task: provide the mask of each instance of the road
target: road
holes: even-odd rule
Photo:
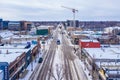
[[[57,33],[56,35],[55,33],[54,38],[51,42],[49,49],[49,50],[44,53],[45,55],[43,57],[43,62],[38,64],[36,67],[36,68],[33,72],[29,79],[30,80],[50,80],[50,76],[49,71],[51,68],[53,64],[54,57],[56,49],[56,45],[57,46],[55,42],[57,38]]]
[[[54,37],[52,42],[51,43],[48,51],[45,51],[45,55],[44,56],[43,61],[42,63],[37,65],[35,71],[34,69],[33,73],[29,79],[30,80],[55,80],[55,78],[53,79],[54,78],[50,78],[52,77],[50,73],[49,75],[50,69],[54,68],[53,64],[54,66],[55,62],[54,64],[54,58],[56,57],[60,58],[59,57],[55,55],[58,54],[58,53],[62,55],[63,56],[60,56],[64,58],[61,58],[61,62],[63,62],[65,70],[64,78],[61,80],[88,80],[80,63],[79,64],[79,59],[77,55],[74,54],[74,51],[73,46],[70,46],[67,38],[65,34],[60,34],[61,32],[62,31],[58,30],[58,27],[55,32],[55,35],[52,37]],[[56,48],[60,48],[56,43],[56,40],[59,38],[61,38],[61,45],[60,43],[61,48],[60,50],[61,50],[60,52],[56,53],[56,50],[59,50]],[[54,71],[55,73],[55,68]],[[54,73],[53,75],[55,75]],[[58,80],[57,78],[56,80]],[[59,62],[58,63],[59,65]]]

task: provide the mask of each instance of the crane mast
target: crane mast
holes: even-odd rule
[[[73,26],[75,29],[75,13],[79,11],[78,10],[74,8],[64,7],[66,6],[60,6],[67,9],[72,10],[73,14]]]

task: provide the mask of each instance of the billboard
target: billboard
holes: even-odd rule
[[[3,79],[1,80],[9,80],[9,75],[8,66],[9,66],[7,62],[0,62],[0,70],[4,71],[3,72]]]

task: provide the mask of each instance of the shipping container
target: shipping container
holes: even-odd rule
[[[79,40],[79,46],[82,48],[100,48],[100,43],[96,40]]]

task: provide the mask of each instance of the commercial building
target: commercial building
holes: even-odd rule
[[[115,35],[103,35],[98,38],[96,39],[102,44],[119,44],[119,37]]]
[[[72,20],[67,20],[67,26],[70,27],[79,27],[79,21],[77,20],[75,20],[75,22]]]
[[[120,46],[115,47],[111,46],[113,47],[109,47],[105,48],[107,47],[95,48],[83,48],[82,51],[81,56],[82,54],[82,59],[84,62],[88,70],[90,71],[90,75],[94,76],[93,77],[93,80],[119,80],[120,78],[120,73],[119,75],[120,69],[120,57],[119,59],[120,51]]]
[[[116,35],[117,34],[120,32],[120,27],[118,26],[113,26],[115,27],[110,27],[104,28],[104,31],[110,34]]]
[[[4,29],[3,28],[3,19],[0,18],[0,30]]]
[[[20,21],[21,23],[21,30],[30,31],[32,27],[33,23],[29,21]]]
[[[71,34],[72,42],[76,44],[79,44],[79,39],[91,39],[92,35],[94,32],[92,31],[72,31]],[[76,43],[76,41],[77,41],[77,42]]]
[[[3,29],[8,29],[8,25],[9,21],[3,21]]]
[[[3,72],[3,80],[10,80],[8,79],[12,80],[15,80],[21,77],[23,72],[27,70],[26,69],[33,59],[35,59],[36,55],[37,55],[39,50],[37,44],[36,42],[36,44],[31,42],[26,42],[28,43],[21,42],[21,44],[17,43],[11,44],[5,44],[0,46],[0,70],[4,71]]]
[[[20,21],[9,21],[8,25],[8,29],[11,30],[16,31],[20,31],[21,29],[21,25]]]
[[[0,46],[0,53],[1,51],[0,57],[0,61],[1,65],[7,63],[8,65],[8,69],[7,67],[8,70],[6,74],[6,71],[4,71],[4,78],[7,74],[8,75],[8,78],[12,80],[19,78],[22,72],[26,67],[28,65],[29,61],[26,60],[28,56],[27,54],[30,54],[30,48],[26,48],[28,49],[24,48],[28,45],[20,45],[22,46],[18,45],[13,44],[15,45],[5,45],[5,44],[2,46]],[[29,57],[28,60],[30,60]]]
[[[49,27],[45,26],[44,27],[42,26],[38,27],[37,28],[36,33],[37,35],[41,35],[45,36],[49,34]]]
[[[40,26],[38,27],[32,28],[30,32],[32,35],[37,35],[38,36],[39,35],[42,40],[42,38],[47,39],[49,36],[50,38],[52,28],[50,27],[52,26]]]

